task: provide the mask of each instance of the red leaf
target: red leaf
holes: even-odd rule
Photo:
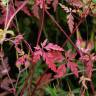
[[[27,6],[24,6],[21,10],[26,14],[29,16],[31,16],[31,15]],[[23,1],[20,1],[16,0],[15,3],[15,5],[17,8],[22,5]]]
[[[54,0],[52,4],[53,8],[54,8],[54,12],[55,12],[58,5],[58,0]]]
[[[35,51],[33,55],[33,59],[32,57],[34,63],[37,63],[38,60],[40,60],[40,56],[42,56],[42,51],[40,50],[36,51]]]
[[[78,76],[78,65],[76,63],[69,61],[68,61],[67,65],[68,69],[69,67],[70,69],[77,78]]]
[[[65,57],[69,60],[73,60],[75,58],[76,54],[77,53],[72,53],[71,50],[67,50],[69,51],[65,52]]]
[[[92,77],[93,66],[93,62],[92,61],[88,61],[90,62],[87,62],[85,66],[87,67],[85,67],[87,76],[90,78]]]
[[[43,2],[45,2],[45,0],[35,0],[36,5],[38,5],[42,10],[43,6]]]
[[[47,65],[48,63],[48,67],[55,72],[56,72],[56,64],[54,63],[59,62],[60,62],[64,59],[61,53],[62,52],[54,51],[48,51],[50,52],[43,53],[43,57],[46,63]]]
[[[22,35],[18,35],[14,38],[16,39],[13,41],[15,45],[19,45],[22,40],[23,40],[23,36]]]
[[[90,12],[90,8],[85,8],[87,7],[83,8],[83,11],[80,16],[81,16],[81,18],[85,17],[86,19],[86,15],[87,17]]]
[[[63,10],[67,13],[71,12],[70,11],[69,8],[64,5],[63,6],[60,2],[59,4]]]
[[[47,53],[43,53],[43,57],[45,61],[48,66],[52,71],[56,72],[56,65],[54,63],[54,56],[51,55],[53,54]]]
[[[10,71],[10,67],[8,63],[8,58],[6,57],[7,58],[3,58],[3,63],[5,64],[1,64],[1,61],[0,64],[0,73],[1,77],[6,75],[8,71],[9,72]],[[7,68],[4,67],[5,65],[6,67]],[[3,53],[2,52],[2,54],[3,54]]]
[[[63,57],[61,52],[57,51],[49,51],[49,53],[48,51],[46,55],[49,55],[47,57],[51,59],[55,62],[59,62],[63,61],[64,58]],[[44,55],[44,54],[43,53],[43,55]]]
[[[62,48],[59,46],[55,44],[49,43],[48,45],[44,47],[46,50],[53,50],[60,51],[64,51],[63,48]]]
[[[33,8],[33,13],[35,17],[39,18],[39,7],[36,5],[34,5]]]
[[[94,53],[89,55],[83,54],[83,56],[79,58],[81,62],[83,61],[85,66],[86,74],[90,79],[92,76],[93,67],[93,63],[96,59],[96,57]]]
[[[14,7],[10,1],[9,8],[9,13],[8,14],[7,23],[9,22],[8,19],[9,21],[11,17],[14,13],[15,12]]]
[[[15,89],[14,89],[9,86],[12,82],[13,83],[17,81],[13,79],[11,79],[11,81],[7,78],[9,77],[6,77],[1,81],[0,86],[1,88],[6,90],[9,91],[14,90],[15,92]],[[1,96],[1,95],[0,94],[0,96]]]
[[[42,76],[38,78],[36,82],[38,83],[39,82],[38,88],[42,87],[44,85],[48,84],[50,82],[51,74],[49,73],[47,73],[43,75],[43,78]],[[42,77],[42,78],[41,79],[41,77]]]
[[[41,46],[44,48],[47,44],[47,40],[46,38],[42,44],[41,42]]]
[[[67,20],[68,18],[67,22],[69,27],[70,32],[72,33],[74,26],[74,19],[71,13],[67,15]]]
[[[49,68],[55,72],[56,72],[56,67],[55,63],[58,62],[62,62],[64,58],[63,57],[61,51],[63,51],[63,47],[62,49],[60,46],[52,44],[52,43],[47,44],[47,40],[45,40],[42,44],[41,42],[41,47],[38,45],[39,46],[35,47],[35,51],[33,57],[33,61],[36,62],[40,59],[40,56],[42,56]],[[44,49],[48,50],[47,51],[46,53]]]
[[[26,54],[22,56],[17,59],[16,63],[16,67],[18,68],[22,67],[20,66],[23,65],[27,68],[29,65],[29,61],[30,59],[28,55]]]
[[[66,71],[66,68],[64,64],[63,64],[59,66],[56,72],[57,73],[54,77],[56,78],[60,78],[65,75]]]
[[[79,0],[65,0],[72,5],[80,8],[83,7],[83,3]]]

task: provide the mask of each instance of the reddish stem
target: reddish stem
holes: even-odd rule
[[[25,0],[23,3],[16,11],[11,17],[5,27],[5,29],[6,31],[9,27],[11,22],[17,13],[27,4],[28,0]],[[7,18],[7,17],[6,16],[6,18]]]
[[[34,96],[35,92],[37,88],[40,84],[40,80],[41,81],[43,77],[46,73],[48,71],[48,67],[45,72],[42,74],[40,78],[37,82],[35,87],[32,92],[31,96]]]
[[[90,85],[92,92],[93,95],[95,92],[93,82],[91,80]]]
[[[23,88],[22,89],[20,94],[20,96],[23,96],[24,91],[25,90],[28,83],[28,81],[31,75],[31,76],[34,69],[34,65],[33,68],[30,68],[31,71],[30,71],[30,73],[29,73],[28,77],[26,78]],[[24,42],[26,44],[27,48],[29,48],[31,54],[33,59],[33,51],[32,51],[31,47],[29,44],[25,39]],[[32,67],[32,66],[31,66]]]
[[[81,19],[73,31],[72,34],[69,35],[69,38],[71,38],[71,37],[76,31],[80,25],[83,21],[83,19]],[[63,44],[62,46],[63,48],[66,44],[68,40],[67,38],[66,40]]]
[[[23,87],[21,91],[20,96],[23,96],[23,94],[25,90],[27,87],[28,81],[31,75],[33,75],[34,70],[35,68],[34,69],[35,66],[34,65],[30,67],[30,72],[26,79]]]
[[[75,47],[75,44],[73,42],[70,38],[62,28],[57,22],[46,9],[45,11],[47,14],[52,20],[60,30],[62,33],[63,31],[63,33],[67,38],[74,48],[76,49],[77,53],[81,54],[80,53],[78,49],[76,45]]]
[[[40,40],[41,35],[44,23],[44,18],[45,6],[45,1],[43,0],[43,12],[42,16],[41,27],[38,33],[37,44],[35,45],[38,45]]]
[[[33,52],[31,47],[27,41],[25,39],[24,42],[26,45],[28,49],[29,47],[30,52],[33,58]]]

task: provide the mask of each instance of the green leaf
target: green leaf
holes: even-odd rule
[[[47,87],[46,90],[48,93],[49,94],[51,95],[49,96],[57,96],[57,92],[55,88]]]
[[[9,0],[1,0],[2,5],[5,6],[8,4]]]
[[[96,0],[92,0],[93,3],[96,3]]]
[[[13,36],[14,36],[14,32],[11,30],[9,30],[4,33],[9,34]]]

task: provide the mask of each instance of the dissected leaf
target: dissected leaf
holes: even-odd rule
[[[57,59],[55,57],[57,56],[53,57],[55,56],[50,52],[51,53],[43,53],[43,57],[45,61],[49,68],[55,72],[56,72],[56,68],[55,61],[53,61]]]
[[[58,73],[53,77],[57,78],[60,78],[64,76],[66,72],[66,68],[64,64],[60,65],[57,69],[56,73]]]
[[[63,10],[67,13],[70,12],[69,8],[64,5],[63,6],[60,2],[59,5],[60,5],[62,9],[65,9]]]
[[[67,21],[69,28],[70,32],[72,33],[74,26],[74,19],[71,13],[67,15]]]
[[[20,10],[22,11],[29,16],[31,16],[31,12],[30,14],[29,10],[27,6],[25,6]],[[15,5],[17,8],[23,4],[23,1],[15,0]]]
[[[14,38],[16,39],[13,41],[16,46],[20,44],[20,42],[24,39],[22,35],[18,35]]]
[[[63,51],[63,48],[61,48],[61,47],[55,44],[49,43],[47,44],[47,39],[46,40],[45,39],[43,43],[41,43],[41,47],[38,45],[35,47],[35,51],[33,56],[33,61],[36,62],[40,59],[41,56],[43,56],[44,61],[47,57],[51,59],[56,60],[56,54],[58,59],[59,58],[58,61],[62,61],[63,60],[63,56],[62,56],[61,51]],[[46,53],[45,50],[42,50],[42,49],[46,49],[47,51]],[[50,55],[49,57],[47,55]],[[53,53],[51,54],[51,52]],[[42,48],[41,47],[42,47]],[[57,51],[58,51],[58,52]],[[59,51],[60,51],[60,52]],[[55,61],[54,61],[55,62]],[[52,63],[52,62],[51,62]]]
[[[8,77],[5,77],[1,82],[1,83],[0,87],[10,92],[12,89],[9,85],[12,83],[16,82],[15,81],[14,79],[11,79],[11,82]],[[14,90],[15,90],[15,89],[14,88]]]
[[[37,50],[33,53],[33,62],[36,63],[37,63],[38,59],[39,61],[41,56],[42,56],[42,52],[41,49],[38,49],[41,47],[36,47],[34,48],[39,50]]]
[[[39,7],[36,5],[34,5],[33,8],[33,13],[35,17],[39,18]]]
[[[54,0],[52,4],[54,9],[54,13],[56,10],[59,2],[57,1],[59,0]]]
[[[90,78],[92,77],[93,67],[93,63],[94,62],[91,61],[87,62],[85,69],[86,71],[86,73],[89,79]]]
[[[6,57],[7,58],[3,58],[3,62],[4,64],[1,63],[0,66],[0,75],[3,76],[7,75],[7,71],[8,73],[10,71],[10,67],[8,63],[8,58]],[[5,66],[6,66],[6,67],[5,68]]]
[[[49,51],[50,50],[63,51],[64,51],[63,48],[62,48],[59,46],[55,44],[50,43],[44,47],[45,49]]]
[[[69,60],[74,60],[74,59],[76,55],[76,53],[72,53],[72,50],[67,50],[69,51],[65,52],[65,57]]]
[[[48,63],[48,67],[52,69],[50,70],[54,70],[52,71],[56,72],[56,66],[55,62],[59,62],[63,61],[64,58],[63,57],[61,53],[57,51],[51,51],[47,53],[43,53],[43,57],[46,62],[47,65]]]
[[[45,39],[43,43],[41,43],[41,45],[43,48],[47,45],[47,41],[49,40]]]
[[[50,82],[51,74],[49,73],[47,74],[46,72],[45,76],[44,74],[42,78],[38,78],[37,82],[39,82],[38,88],[42,87],[44,85],[48,84]],[[40,79],[40,83],[39,81]]]
[[[83,7],[83,2],[82,4],[81,0],[65,0],[72,5],[80,8]]]
[[[26,54],[24,54],[24,55],[18,58],[16,62],[16,67],[20,69],[21,65],[24,65],[25,68],[28,68],[30,64],[30,57]]]
[[[85,7],[84,6],[83,11],[80,16],[82,17],[80,18],[86,18],[90,12],[90,8],[89,7]]]
[[[79,58],[84,64],[85,68],[85,72],[89,79],[90,78],[92,77],[93,66],[93,62],[96,60],[96,56],[93,54],[89,55],[83,54],[83,56]]]
[[[74,62],[69,61],[67,64],[67,66],[72,72],[77,78],[78,76],[78,65]]]

